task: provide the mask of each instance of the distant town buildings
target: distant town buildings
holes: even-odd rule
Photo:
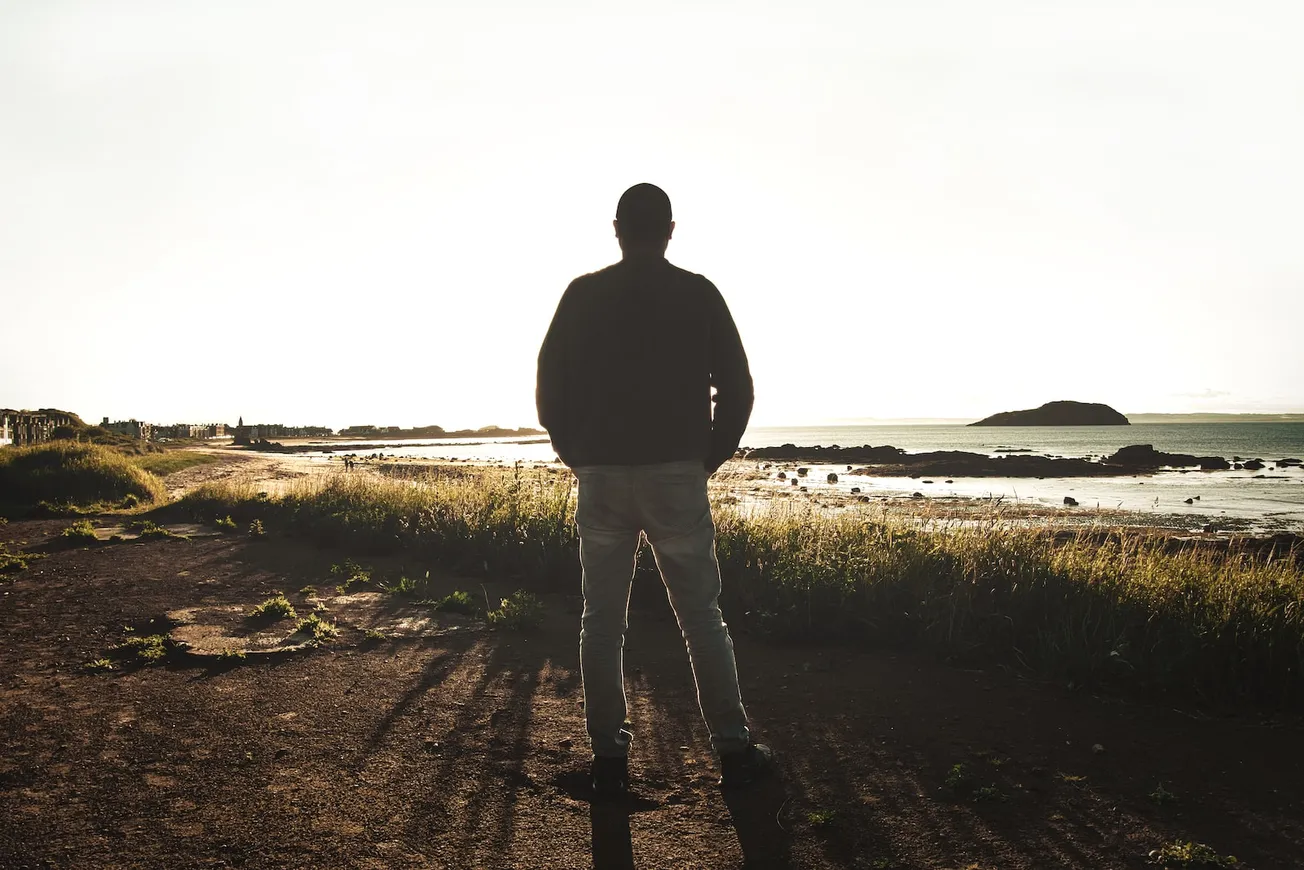
[[[153,435],[155,439],[163,438],[180,439],[197,439],[204,440],[227,437],[227,426],[221,423],[195,424],[178,423],[167,426],[153,426]]]
[[[332,428],[318,426],[289,426],[282,424],[258,424],[246,426],[241,418],[236,428],[223,423],[156,425],[135,419],[113,421],[105,416],[96,429],[139,440],[165,440],[172,439],[205,440],[234,436],[237,444],[245,444],[275,438],[296,438],[327,437],[333,434]],[[25,446],[50,440],[55,437],[78,438],[87,436],[86,425],[75,414],[49,409],[31,411],[0,408],[0,446]]]
[[[22,411],[11,409],[0,409],[0,446],[25,446],[50,440],[58,427],[72,427],[80,425],[80,421],[72,414],[50,409],[35,411]]]
[[[151,440],[154,435],[154,427],[150,424],[133,419],[125,421],[110,422],[109,417],[104,417],[99,427],[110,432],[140,440]]]
[[[276,438],[303,438],[328,437],[333,434],[333,430],[327,427],[313,426],[287,426],[283,424],[244,424],[241,416],[234,433],[234,443],[239,444],[249,444]]]

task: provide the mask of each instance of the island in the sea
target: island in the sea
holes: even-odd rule
[[[1072,401],[1053,401],[1033,409],[997,413],[968,425],[975,426],[1077,426],[1130,425],[1126,416],[1109,406],[1101,403],[1087,403]]]

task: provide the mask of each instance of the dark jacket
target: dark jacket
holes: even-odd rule
[[[638,465],[696,459],[712,472],[735,453],[748,421],[754,399],[752,379],[738,332],[722,295],[708,279],[676,267],[660,256],[625,259],[602,270],[575,279],[565,291],[539,354],[536,398],[539,420],[549,433],[559,457],[570,467],[590,465]],[[713,416],[711,388],[715,390]]]

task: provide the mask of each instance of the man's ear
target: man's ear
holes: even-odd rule
[[[613,219],[612,224],[614,233],[617,238],[619,238],[619,227],[618,220]]]
[[[672,219],[669,226],[669,230],[667,234],[667,240],[671,240],[676,224]]]

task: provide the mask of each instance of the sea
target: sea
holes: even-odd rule
[[[1131,512],[1155,524],[1207,532],[1304,533],[1304,467],[1278,464],[1281,459],[1304,459],[1304,422],[1220,422],[1212,423],[1139,423],[1128,426],[1048,427],[973,427],[961,425],[870,425],[750,427],[743,437],[743,448],[778,446],[894,446],[910,452],[957,450],[996,456],[1013,451],[1056,457],[1100,458],[1128,445],[1149,444],[1159,451],[1264,461],[1264,469],[1219,471],[1175,470],[1102,478],[970,478],[932,479],[849,475],[846,466],[812,466],[803,484],[811,490],[856,488],[872,497],[904,497],[982,499],[1000,503],[1075,510],[1086,516],[1092,511]],[[551,443],[541,438],[392,441],[379,448],[367,441],[365,454],[413,459],[532,464],[556,461]],[[1066,496],[1079,503],[1076,509],[1065,508]],[[307,454],[327,462],[331,453]],[[827,482],[830,472],[838,475],[837,482]],[[334,441],[335,450],[350,443]],[[777,476],[780,465],[767,470]]]

